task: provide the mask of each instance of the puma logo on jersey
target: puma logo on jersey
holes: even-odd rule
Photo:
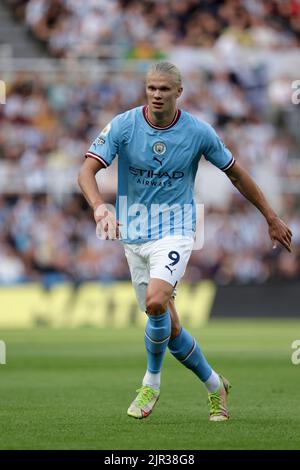
[[[167,264],[165,267],[166,268],[171,272],[171,276],[173,272],[173,271],[177,270],[175,269],[172,270]]]
[[[153,160],[157,160],[155,161],[159,162],[159,163],[162,167],[162,160],[160,160],[156,157],[153,157]]]

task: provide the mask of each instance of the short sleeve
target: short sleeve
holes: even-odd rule
[[[99,160],[105,167],[109,166],[117,155],[119,151],[120,127],[120,116],[116,116],[111,122],[107,124],[94,141],[87,152],[85,156]]]
[[[213,128],[207,124],[203,152],[204,157],[214,165],[223,171],[227,170],[234,164],[235,160],[230,151],[225,145]]]

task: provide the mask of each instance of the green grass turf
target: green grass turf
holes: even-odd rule
[[[195,376],[180,364],[168,353],[164,365],[161,397],[152,415],[144,420],[137,420],[127,417],[126,410],[133,397],[145,370],[145,357],[142,330],[103,330],[99,329],[6,331],[0,332],[0,338],[7,343],[7,365],[0,365],[0,449],[220,449],[300,449],[300,367],[291,363],[291,341],[300,338],[300,322],[293,321],[212,321],[204,328],[193,332],[213,366],[231,380],[233,387],[230,397],[231,420],[225,423],[209,423],[205,389]]]

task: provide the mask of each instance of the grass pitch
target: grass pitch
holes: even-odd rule
[[[224,423],[210,423],[208,419],[207,396],[203,385],[192,373],[181,365],[168,352],[163,367],[161,397],[152,415],[145,420],[135,420],[126,416],[127,407],[134,397],[145,370],[145,356],[142,330],[103,330],[99,329],[6,331],[0,332],[0,339],[5,340],[7,351],[7,365],[0,365],[0,449],[181,449],[300,449],[300,365],[293,365],[291,361],[291,344],[296,339],[300,339],[300,322],[294,321],[212,321],[202,329],[193,332],[212,366],[228,378],[233,386],[229,399],[231,419]]]

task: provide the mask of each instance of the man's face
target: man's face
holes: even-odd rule
[[[175,111],[176,106],[176,102],[177,98],[181,95],[182,91],[182,87],[180,87],[176,84],[172,75],[156,73],[151,73],[153,74],[147,76],[146,83],[146,92],[148,103],[149,108],[152,114],[158,115],[161,114],[167,114]]]

